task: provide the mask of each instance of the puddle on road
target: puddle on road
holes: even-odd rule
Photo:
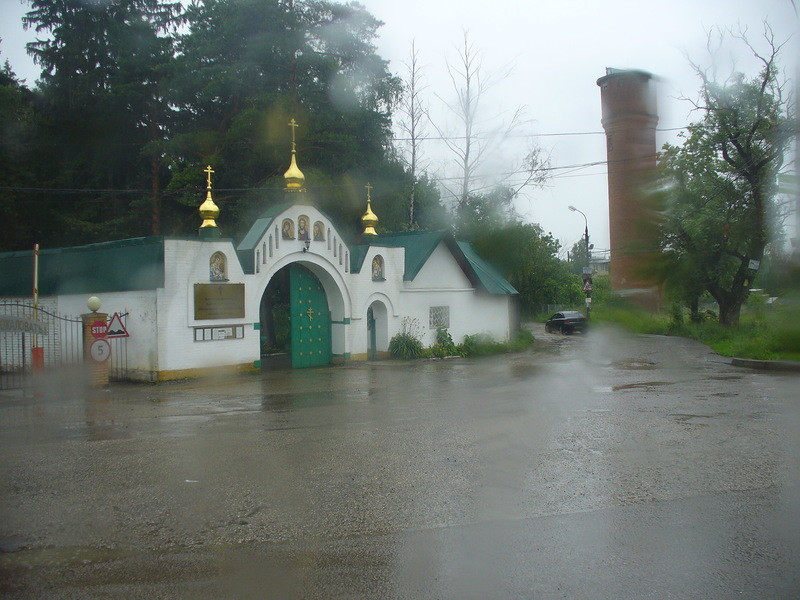
[[[656,363],[650,361],[636,360],[626,360],[622,361],[616,361],[610,364],[613,368],[627,370],[650,370],[658,368]]]
[[[671,385],[671,383],[669,382],[653,381],[655,382],[647,382],[626,384],[614,386],[610,389],[613,391],[616,391],[632,389],[640,389],[651,390],[657,387],[667,385]]]
[[[66,547],[55,547],[21,548],[13,553],[3,554],[2,562],[9,566],[13,565],[28,568],[68,565],[84,565],[94,563],[111,561],[130,554],[119,549],[91,547],[87,546],[68,546]]]
[[[694,420],[695,419],[711,419],[713,415],[692,414],[676,413],[672,413],[668,415],[679,422],[686,423]]]
[[[743,377],[740,375],[725,375],[721,376],[712,376],[707,378],[709,379],[719,381],[739,380]]]

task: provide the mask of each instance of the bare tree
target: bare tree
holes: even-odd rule
[[[486,94],[500,81],[509,76],[510,68],[500,69],[487,77],[482,70],[483,54],[470,42],[468,32],[464,31],[462,44],[458,49],[458,55],[454,62],[447,62],[446,67],[456,98],[453,102],[443,101],[458,121],[460,135],[451,136],[433,123],[442,139],[454,157],[458,170],[457,185],[451,185],[445,180],[440,180],[440,184],[455,199],[456,211],[468,205],[470,195],[476,191],[476,182],[480,168],[490,153],[524,124],[524,106],[518,106],[511,114],[511,118],[504,118],[502,113],[487,115],[482,113]],[[522,174],[526,176],[522,183],[510,186],[516,195],[524,186],[532,184],[541,185],[544,181],[549,160],[538,147],[532,147],[518,167],[501,174],[502,178],[495,185],[507,184],[512,176]]]
[[[424,168],[422,161],[422,150],[421,143],[427,134],[426,127],[429,117],[427,107],[422,97],[427,88],[422,74],[423,68],[419,60],[419,54],[413,39],[408,61],[405,65],[406,69],[406,79],[404,87],[404,92],[399,105],[399,111],[405,116],[399,123],[400,131],[407,136],[408,148],[408,156],[407,163],[411,173],[412,183],[409,195],[409,203],[408,222],[411,229],[416,228],[415,201],[415,194],[419,171]]]

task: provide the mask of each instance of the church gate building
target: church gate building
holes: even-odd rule
[[[469,334],[487,333],[499,340],[507,340],[517,326],[516,290],[466,243],[456,240],[447,230],[376,234],[377,217],[371,210],[369,185],[360,236],[339,230],[327,215],[317,209],[306,191],[293,144],[290,169],[286,172],[285,202],[268,208],[257,218],[239,244],[222,237],[215,221],[220,211],[213,202],[210,166],[206,199],[199,209],[203,221],[196,238],[147,237],[39,251],[39,304],[61,314],[85,314],[87,296],[98,295],[105,311],[128,314],[124,379],[155,381],[197,376],[211,368],[307,367],[387,357],[390,338],[405,328],[418,334],[424,346],[435,343],[437,328],[447,328],[456,344]],[[0,253],[0,301],[13,302],[30,296],[32,285],[32,251]]]

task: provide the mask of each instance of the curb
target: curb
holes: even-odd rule
[[[780,360],[760,360],[740,358],[731,358],[731,365],[769,371],[796,372],[800,372],[800,362],[796,361]]]

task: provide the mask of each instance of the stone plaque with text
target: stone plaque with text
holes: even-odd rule
[[[245,312],[244,292],[245,284],[194,284],[194,319],[200,320],[244,318]]]

